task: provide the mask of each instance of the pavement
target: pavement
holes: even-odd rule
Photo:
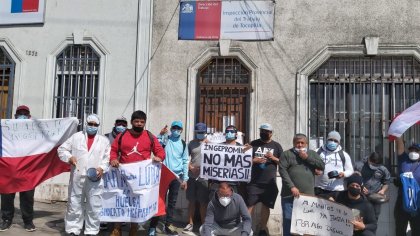
[[[40,202],[35,202],[34,207],[34,218],[33,222],[37,229],[35,232],[26,232],[23,226],[23,221],[21,217],[21,213],[19,207],[19,196],[17,195],[15,199],[15,215],[13,221],[12,227],[6,231],[0,232],[0,236],[63,236],[67,235],[64,229],[64,217],[66,210],[66,206],[67,202],[54,202],[50,203]],[[177,231],[179,235],[192,236],[198,235],[199,234],[185,234],[181,233],[184,225],[178,224],[173,229]],[[147,225],[139,226],[138,236],[146,235],[147,231]],[[122,227],[123,236],[128,236],[128,233],[130,225],[128,224]],[[100,231],[99,236],[109,236],[112,229]],[[161,230],[163,226],[160,222],[157,231],[157,235],[163,236],[164,235]]]

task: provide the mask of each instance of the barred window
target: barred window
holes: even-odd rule
[[[15,64],[14,62],[3,47],[0,47],[0,118],[4,119],[8,119],[12,118],[13,92],[14,78]]]
[[[394,116],[420,100],[420,64],[413,56],[388,56],[362,57],[332,57],[321,66],[316,72],[309,76],[310,83],[309,90],[309,116],[309,132],[312,140],[317,139],[325,139],[329,131],[334,130],[339,131],[342,137],[341,144],[350,155],[354,161],[359,161],[368,156],[374,151],[383,154],[385,164],[395,173],[397,164],[393,143],[389,142],[387,132],[391,121]],[[420,129],[417,125],[406,132],[405,139],[407,145],[414,141],[420,142]]]
[[[245,134],[245,140],[248,136],[248,130],[250,81],[251,75],[250,70],[235,57],[214,57],[199,70],[198,79],[199,104],[198,105],[198,122],[204,122],[207,124],[209,133],[223,132],[228,125],[235,125],[237,129]]]
[[[98,107],[99,70],[100,68],[100,58],[96,52],[88,45],[69,45],[56,57],[56,67],[54,89],[54,104],[53,113],[56,118],[67,117],[76,117],[80,119],[79,130],[82,129],[85,118],[92,113],[97,113]]]

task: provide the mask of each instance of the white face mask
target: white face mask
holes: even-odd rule
[[[307,152],[307,148],[302,148],[300,149],[295,147],[294,149],[296,153],[299,153],[300,151]]]
[[[413,161],[417,161],[419,159],[420,155],[419,153],[415,152],[410,152],[409,155],[409,159]]]
[[[231,197],[220,197],[219,200],[220,204],[225,207],[231,202]]]

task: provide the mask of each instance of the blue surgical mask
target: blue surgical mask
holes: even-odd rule
[[[204,140],[206,138],[206,134],[204,133],[197,133],[196,136],[197,139],[200,140]]]
[[[231,133],[230,132],[226,133],[226,137],[225,135],[226,140],[235,140],[236,138],[236,134],[235,133]]]
[[[178,138],[180,136],[181,132],[180,130],[171,130],[171,136],[175,137],[173,138]]]
[[[333,141],[327,141],[327,145],[326,146],[328,150],[333,151],[337,149],[338,145],[339,144]]]
[[[121,125],[120,126],[116,126],[115,129],[117,133],[121,133],[125,131],[126,129],[126,127]]]
[[[19,115],[15,118],[18,119],[29,119],[29,117],[25,115]]]
[[[88,135],[95,135],[97,133],[98,129],[98,127],[90,126],[86,126],[86,131]]]

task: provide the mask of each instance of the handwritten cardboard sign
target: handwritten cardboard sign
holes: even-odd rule
[[[200,169],[200,177],[206,179],[212,179],[222,181],[234,181],[249,182],[251,179],[252,155],[252,149],[248,150],[245,153],[242,146],[229,145],[217,144],[212,144],[208,143],[201,146],[201,153],[202,157]]]
[[[294,198],[292,216],[291,233],[301,235],[319,235],[342,236],[349,236],[353,235],[353,226],[350,221],[353,219],[353,214],[351,209],[343,205],[324,199],[312,196],[302,195],[298,198]]]
[[[145,222],[156,214],[158,210],[158,202],[161,164],[153,163],[151,159],[139,162],[127,164],[120,164],[120,168],[110,168],[110,171],[106,172],[103,177],[104,183],[104,189],[101,214],[100,215],[100,220],[104,222]]]

